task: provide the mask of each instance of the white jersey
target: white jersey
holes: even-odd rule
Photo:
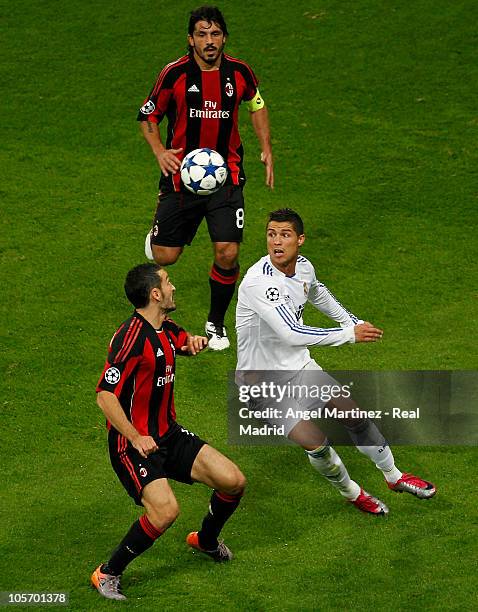
[[[336,346],[346,343],[353,343],[355,339],[353,326],[362,321],[347,311],[328,290],[325,285],[317,281],[313,265],[304,257],[299,254],[294,275],[289,277],[273,266],[269,256],[263,257],[248,270],[239,287],[236,314],[236,325],[238,358],[237,371],[264,370],[299,370],[312,360],[307,346],[327,345]],[[304,325],[302,315],[305,306],[308,301],[319,310],[338,323],[341,327],[327,328],[320,328]]]

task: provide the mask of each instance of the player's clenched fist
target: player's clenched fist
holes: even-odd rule
[[[157,451],[158,447],[154,439],[150,436],[139,436],[131,441],[134,448],[140,453],[142,457],[146,458],[150,454]]]
[[[378,340],[382,338],[383,334],[383,330],[375,327],[369,322],[365,322],[354,327],[355,339],[355,343],[362,342],[373,342]]]
[[[191,355],[195,355],[205,348],[208,343],[208,338],[201,336],[195,336],[189,334],[187,340],[187,344],[181,347],[181,351],[187,353]]]

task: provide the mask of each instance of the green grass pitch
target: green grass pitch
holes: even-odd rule
[[[33,0],[23,3],[1,0],[3,57],[0,82],[3,110],[1,160],[2,387],[0,591],[69,591],[71,610],[114,609],[89,587],[89,574],[123,535],[138,513],[109,467],[103,419],[93,393],[111,335],[130,310],[121,288],[126,270],[143,260],[143,239],[153,215],[158,170],[134,118],[160,67],[184,52],[187,15],[194,5],[183,0],[172,2]],[[229,25],[228,52],[250,62],[260,78],[262,92],[270,110],[276,165],[276,190],[265,189],[258,148],[246,111],[241,115],[246,154],[246,230],[241,260],[243,271],[263,254],[266,212],[288,204],[303,214],[308,238],[302,252],[314,261],[320,277],[352,311],[385,329],[382,343],[312,351],[325,369],[477,369],[477,127],[477,4],[471,0],[271,1],[240,3],[226,0],[220,4]],[[173,486],[183,511],[173,528],[124,574],[125,608],[148,610],[349,610],[476,609],[476,453],[476,447],[395,447],[398,466],[435,480],[439,493],[430,503],[387,491],[377,470],[351,447],[340,450],[351,475],[386,502],[392,511],[386,521],[363,515],[347,505],[310,467],[299,448],[228,447],[226,419],[226,378],[235,365],[235,348],[224,354],[207,353],[178,363],[176,400],[180,421],[239,463],[249,481],[248,493],[223,535],[238,558],[228,566],[217,566],[186,549],[184,535],[198,527],[210,497],[205,487]],[[176,321],[199,333],[207,313],[211,245],[204,227],[170,273],[177,289]],[[310,309],[304,319],[313,323],[326,322]],[[233,329],[233,307],[226,323]]]

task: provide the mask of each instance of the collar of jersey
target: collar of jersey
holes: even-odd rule
[[[134,312],[134,316],[138,317],[140,319],[157,333],[162,332],[164,331],[163,326],[162,324],[160,328],[156,328],[146,319],[135,309]],[[166,320],[167,320],[167,316],[163,321],[163,325]]]
[[[287,275],[278,269],[272,264],[271,259],[269,253],[267,256],[267,260],[270,265],[275,273],[285,278],[293,278],[296,276],[296,272],[292,275]],[[296,264],[297,266],[297,262],[296,260]]]

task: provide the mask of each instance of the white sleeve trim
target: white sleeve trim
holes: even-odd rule
[[[290,346],[304,346],[323,345],[338,346],[350,342],[354,342],[355,336],[352,328],[319,328],[303,325],[298,323],[293,312],[284,304],[279,304],[274,308],[261,312],[261,317],[275,332],[281,339],[285,343]]]

